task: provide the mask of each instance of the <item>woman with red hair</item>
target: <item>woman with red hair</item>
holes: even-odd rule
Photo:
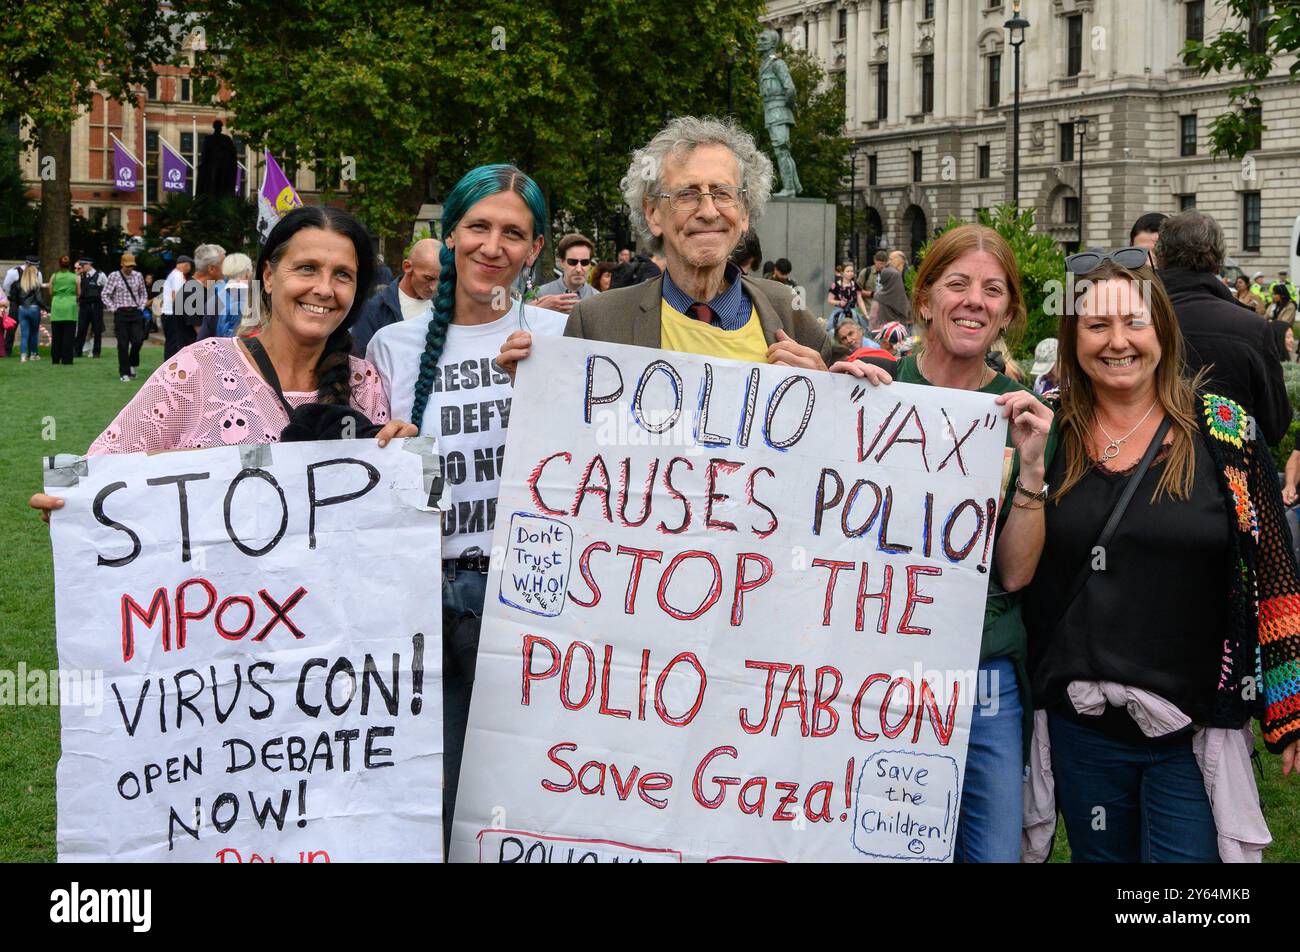
[[[1008,448],[1015,451],[1008,494],[998,527],[983,629],[978,696],[971,726],[954,857],[959,862],[1019,862],[1023,810],[1023,776],[1028,705],[1027,643],[1017,592],[1033,578],[1044,541],[1045,472],[1052,413],[1027,388],[986,365],[985,356],[998,340],[1015,334],[1027,320],[1020,278],[1011,247],[995,230],[970,223],[951,230],[937,239],[922,261],[913,286],[912,319],[920,339],[917,350],[895,362],[871,358],[836,365],[830,369],[878,380],[882,369],[899,382],[995,394],[1009,417]]]

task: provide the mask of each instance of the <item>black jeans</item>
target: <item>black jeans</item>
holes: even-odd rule
[[[141,348],[144,338],[144,323],[142,313],[137,309],[123,309],[115,312],[115,329],[118,348],[119,376],[130,375],[139,362]]]
[[[181,315],[174,315],[162,314],[160,318],[164,335],[164,360],[170,359],[184,346],[183,339],[183,331],[185,318]]]
[[[70,320],[62,320],[58,321],[51,321],[51,355],[52,363],[57,364],[61,363],[71,365],[74,357],[74,346],[76,335],[76,324]]]
[[[85,346],[89,332],[93,332],[93,357],[99,357],[101,353],[104,328],[103,309],[102,300],[95,299],[80,302],[75,347],[76,354],[80,355]]]

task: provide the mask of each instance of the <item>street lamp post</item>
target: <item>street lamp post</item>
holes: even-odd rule
[[[1079,137],[1078,157],[1079,165],[1078,196],[1079,209],[1078,236],[1078,244],[1077,251],[1082,252],[1084,248],[1084,150],[1086,139],[1086,131],[1090,120],[1085,116],[1080,116],[1075,119],[1075,129]]]
[[[851,160],[851,226],[850,230],[851,244],[851,256],[854,262],[855,272],[859,265],[858,254],[858,238],[856,226],[856,158],[857,153],[856,146],[851,146],[850,156]]]
[[[1014,92],[1012,149],[1013,155],[1013,205],[1019,210],[1020,162],[1020,109],[1021,87],[1021,48],[1025,41],[1025,31],[1030,25],[1029,21],[1021,16],[1021,0],[1013,0],[1013,17],[1003,24],[1008,32],[1008,41],[1014,50]]]

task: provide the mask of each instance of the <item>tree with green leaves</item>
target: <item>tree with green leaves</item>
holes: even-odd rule
[[[257,203],[236,195],[218,197],[207,195],[192,196],[185,193],[170,193],[161,201],[148,208],[149,223],[143,235],[147,246],[161,248],[164,239],[171,240],[175,254],[192,255],[198,244],[213,243],[220,245],[227,253],[242,252],[254,257],[258,254]]]
[[[71,215],[71,126],[81,111],[89,107],[97,91],[109,99],[128,100],[138,95],[137,88],[147,82],[155,64],[170,62],[176,50],[161,3],[108,3],[79,0],[29,0],[0,19],[0,124],[19,123],[29,141],[39,148],[38,172],[42,188],[38,248],[47,274],[52,272],[60,255],[74,253],[69,246]]]
[[[1221,30],[1209,42],[1189,41],[1183,49],[1183,61],[1204,75],[1239,70],[1244,81],[1229,90],[1231,107],[1216,118],[1209,130],[1215,156],[1225,155],[1238,159],[1258,147],[1264,128],[1261,117],[1262,103],[1259,94],[1263,82],[1273,75],[1276,60],[1300,51],[1300,4],[1294,1],[1269,3],[1262,0],[1223,0],[1223,4],[1238,21],[1241,28]],[[1300,59],[1289,67],[1290,81],[1300,80]]]
[[[38,210],[28,199],[26,186],[23,182],[19,160],[22,149],[20,141],[8,132],[0,129],[0,258],[19,258],[31,252],[33,239],[36,229]]]
[[[583,5],[550,0],[480,0],[471,5],[441,0],[415,5],[402,0],[275,0],[195,0],[184,9],[206,29],[207,49],[196,54],[196,66],[212,92],[219,81],[229,85],[236,128],[256,147],[266,146],[290,163],[314,163],[327,194],[345,192],[348,203],[383,240],[384,253],[399,261],[420,206],[444,194],[467,169],[484,162],[514,162],[537,179],[558,222],[608,235],[621,203],[618,186],[632,149],[645,143],[671,114],[725,113],[728,65],[739,104],[751,93],[744,88],[756,62],[754,43],[763,0],[704,0],[687,6],[673,0],[593,0]]]

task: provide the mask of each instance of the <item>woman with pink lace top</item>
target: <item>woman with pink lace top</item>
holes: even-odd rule
[[[168,450],[277,442],[290,421],[289,410],[315,403],[332,422],[351,419],[353,433],[375,432],[381,447],[394,437],[416,436],[414,425],[389,419],[389,401],[378,373],[368,361],[351,356],[350,326],[355,320],[354,302],[364,301],[373,282],[374,262],[369,236],[361,223],[345,211],[329,207],[303,207],[287,214],[269,234],[258,263],[264,326],[257,338],[210,338],[188,346],[158,368],[142,388],[92,444],[87,455]],[[48,522],[49,512],[62,506],[60,498],[36,493],[29,502]]]

